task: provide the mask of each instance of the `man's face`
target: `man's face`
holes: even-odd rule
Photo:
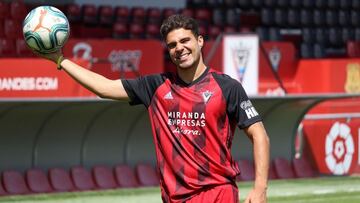
[[[201,54],[201,48],[203,45],[203,40],[202,35],[196,38],[191,31],[181,28],[180,29],[176,29],[169,32],[166,38],[166,43],[171,59],[176,66],[180,68],[190,68],[197,64],[200,58]]]

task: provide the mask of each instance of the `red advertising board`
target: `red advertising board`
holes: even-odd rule
[[[156,40],[119,40],[107,39],[101,40],[97,39],[87,40],[69,40],[63,50],[65,56],[77,59],[85,60],[89,62],[86,67],[104,76],[112,79],[125,78],[132,78],[141,75],[159,73],[164,71],[164,49],[160,41]]]
[[[129,41],[109,40],[70,40],[67,44],[63,51],[65,56],[72,59],[81,65],[110,79],[131,78],[142,75],[151,74],[159,72],[163,72],[164,67],[163,63],[163,47],[159,41],[146,40],[133,40]],[[94,97],[96,96],[77,83],[63,71],[58,71],[54,63],[40,58],[4,58],[0,60],[0,98],[59,98],[70,97],[74,98],[79,97]]]

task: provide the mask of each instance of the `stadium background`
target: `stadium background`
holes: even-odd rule
[[[360,26],[360,2],[355,0],[346,1],[326,0],[309,1],[287,0],[203,0],[181,1],[84,1],[46,1],[62,10],[67,16],[71,24],[71,37],[63,52],[86,67],[110,78],[128,77],[174,70],[158,34],[159,26],[163,18],[174,13],[181,13],[192,16],[200,22],[200,31],[206,38],[205,57],[210,66],[220,70],[223,68],[221,38],[222,34],[257,34],[260,40],[259,63],[259,94],[252,97],[255,105],[262,114],[271,139],[272,147],[271,156],[272,160],[271,179],[290,179],[323,175],[351,175],[360,172],[359,150],[360,134],[359,120],[360,64],[359,56]],[[125,103],[100,100],[94,95],[82,88],[64,74],[56,70],[53,64],[33,56],[22,39],[21,24],[27,12],[44,1],[0,1],[0,8],[0,155],[0,166],[1,174],[0,195],[38,193],[53,191],[65,191],[147,186],[156,186],[155,155],[146,112],[142,107],[130,107]],[[238,131],[233,146],[234,158],[238,160],[243,174],[238,181],[253,180],[252,154],[250,142]],[[268,55],[275,50],[279,50],[279,63],[276,67]],[[81,42],[85,42],[76,52],[74,47]],[[39,81],[33,88],[29,86],[32,80]],[[9,81],[16,81],[11,86]]]

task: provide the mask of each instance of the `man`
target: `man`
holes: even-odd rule
[[[256,172],[255,185],[244,202],[259,203],[266,202],[267,177],[269,161],[269,140],[260,118],[247,96],[240,83],[226,75],[214,71],[204,64],[201,50],[204,44],[204,39],[198,32],[198,26],[195,20],[181,15],[173,15],[164,21],[160,31],[165,42],[171,59],[177,68],[176,73],[168,73],[146,76],[135,79],[128,79],[110,80],[77,65],[68,59],[64,59],[60,52],[43,56],[57,63],[59,69],[62,69],[81,84],[99,96],[119,100],[127,100],[132,104],[144,104],[149,112],[153,132],[162,197],[164,202],[220,202],[227,203],[238,202],[238,189],[235,182],[235,177],[241,172],[230,154],[233,136],[236,125],[243,129],[254,145],[254,156]]]

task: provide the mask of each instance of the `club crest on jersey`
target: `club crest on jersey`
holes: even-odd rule
[[[171,91],[169,91],[164,97],[164,99],[168,100],[172,100],[173,98]]]
[[[213,92],[211,92],[208,90],[206,90],[206,91],[202,93],[203,98],[205,103],[207,103],[210,99],[210,98],[213,94]]]
[[[253,106],[250,100],[245,100],[247,101],[244,101],[240,103],[240,107],[244,110],[246,114],[248,119],[250,119],[258,115],[258,113],[254,107]]]

